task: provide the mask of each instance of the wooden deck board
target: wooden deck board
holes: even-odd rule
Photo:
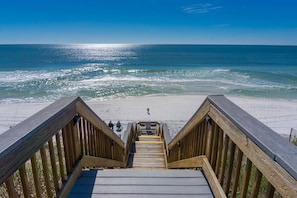
[[[125,197],[134,198],[150,198],[152,197],[152,195],[148,195],[142,194],[141,195],[137,194],[106,194],[105,193],[104,198],[127,198]],[[154,198],[169,198],[167,197],[174,198],[198,198],[196,197],[203,198],[210,198],[214,196],[210,195],[205,195],[201,194],[197,196],[198,195],[190,195],[186,194],[188,195],[153,195],[153,196]],[[100,194],[91,194],[93,195],[85,194],[87,195],[79,194],[73,194],[68,197],[73,198],[91,198],[89,197],[96,198],[101,198],[104,197]]]
[[[103,170],[99,170],[83,171],[83,176],[96,177],[170,177],[187,177],[185,178],[193,177],[195,178],[200,177],[204,177],[201,171],[187,170],[178,170],[170,169],[165,171],[161,170],[152,170],[154,171],[148,170],[144,170],[124,169],[105,169]]]
[[[126,169],[110,169],[106,170],[101,170],[83,171],[82,175],[76,182],[69,196],[70,197],[100,197],[98,196],[107,197],[152,197],[150,196],[159,197],[191,197],[195,196],[204,197],[213,197],[213,196],[206,180],[200,170],[148,170]]]
[[[178,178],[158,177],[160,178],[152,177],[142,177],[137,178],[129,177],[125,178],[121,177],[122,178],[108,177],[97,177],[94,182],[94,178],[86,177],[82,177],[77,180],[76,184],[85,185],[93,185],[91,184],[100,185],[136,185],[134,186],[141,185],[153,185],[151,186],[159,185],[163,185],[165,184],[169,186],[175,185],[176,186],[185,186],[183,185],[191,186],[208,185],[204,178]]]

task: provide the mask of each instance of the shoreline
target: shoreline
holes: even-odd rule
[[[186,95],[150,95],[146,96],[123,98],[119,98],[107,100],[98,100],[94,99],[85,101],[90,107],[101,119],[107,123],[111,120],[114,123],[121,121],[124,131],[126,128],[126,124],[130,122],[145,121],[160,121],[168,124],[170,133],[173,137],[182,128],[198,109],[206,98],[207,95],[188,94]],[[285,136],[289,136],[291,128],[297,129],[297,100],[289,99],[278,99],[256,98],[241,96],[231,96],[225,95],[228,99],[279,134]],[[22,104],[0,104],[0,134],[34,114],[50,104],[51,103],[26,103]],[[147,114],[147,108],[150,108],[150,115]]]

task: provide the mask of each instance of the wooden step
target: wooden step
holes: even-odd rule
[[[138,141],[135,141],[135,146],[133,150],[134,153],[130,153],[129,163],[131,166],[128,167],[139,168],[165,168],[166,164],[165,162],[164,153],[163,142],[161,142],[161,140],[160,136],[145,135],[139,136]]]
[[[128,169],[107,169],[103,170],[83,171],[81,177],[77,180],[68,197],[72,198],[77,197],[150,197],[154,196],[158,198],[163,197],[213,197],[212,193],[205,178],[200,170],[150,170]]]
[[[161,140],[160,136],[146,135],[142,135],[138,137],[139,141],[160,141]]]
[[[136,153],[134,154],[133,163],[133,168],[165,168],[165,163],[164,154],[156,153],[152,153],[140,154]]]

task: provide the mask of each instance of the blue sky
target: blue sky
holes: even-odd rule
[[[176,44],[258,44],[297,45],[297,0],[192,0],[77,0],[9,0],[0,2],[0,44],[31,43],[105,43]]]

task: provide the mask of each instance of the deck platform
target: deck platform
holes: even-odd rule
[[[97,170],[83,171],[81,177],[76,182],[69,195],[70,198],[103,197],[157,197],[214,197],[201,170],[168,170],[166,169],[160,170],[128,169],[105,169],[103,170]]]

